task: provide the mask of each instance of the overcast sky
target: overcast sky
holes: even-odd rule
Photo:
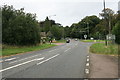
[[[45,20],[46,16],[50,16],[50,19],[52,19],[56,21],[56,23],[59,23],[63,25],[64,26],[68,26],[66,25],[70,26],[72,23],[76,23],[78,22],[83,18],[86,16],[96,15],[99,16],[99,14],[103,9],[103,0],[0,0],[0,5],[4,5],[5,4],[9,5],[13,5],[15,9],[25,8],[25,12],[36,13],[37,15],[37,20],[41,21]],[[120,0],[106,0],[106,7],[109,8],[113,9],[115,12],[116,13],[118,9],[118,3]],[[57,16],[52,16],[55,15]]]

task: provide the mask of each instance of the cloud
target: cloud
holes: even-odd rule
[[[99,13],[100,12],[101,12],[103,8],[103,0],[2,0],[4,1],[0,1],[0,5],[6,4],[11,5],[12,5],[16,8],[15,9],[25,8],[25,10],[26,12],[35,13],[37,14],[37,18],[40,22],[41,21],[45,20],[46,16],[55,15],[57,16],[51,16],[50,20],[51,19],[52,19],[59,23],[60,23],[65,26],[68,25],[70,26],[72,23],[80,22],[79,21],[86,16],[91,15],[97,15],[98,17]],[[106,0],[106,7],[109,7],[116,11],[118,7],[117,6],[117,2],[120,0]]]

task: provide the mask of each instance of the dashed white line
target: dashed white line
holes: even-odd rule
[[[89,69],[85,69],[85,73],[88,74],[89,74]]]
[[[86,63],[87,68],[89,65],[89,63]]]
[[[89,62],[89,59],[87,59],[87,62]]]
[[[86,57],[89,58],[89,56]]]
[[[44,57],[36,59],[35,59],[22,63],[9,67],[1,70],[0,71],[1,72],[14,68],[28,63],[35,61],[44,59]]]
[[[52,52],[58,49],[55,49],[48,52]]]
[[[12,58],[4,60],[5,61],[9,61],[14,60],[20,57],[15,57],[13,58]]]
[[[4,62],[2,61],[4,60],[0,60],[0,63]]]
[[[52,59],[60,55],[61,54],[56,54],[56,55],[49,58],[38,63],[36,64],[39,65]]]
[[[63,52],[66,52],[72,48],[68,48],[68,49]]]
[[[32,56],[22,59],[14,61],[9,63],[10,64],[18,62],[31,58],[41,55],[41,54]]]

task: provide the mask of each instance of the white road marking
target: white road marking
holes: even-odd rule
[[[20,57],[15,57],[13,58],[12,58],[4,60],[5,61],[10,61],[18,58]]]
[[[66,52],[72,48],[68,48],[68,49],[63,52]]]
[[[28,63],[35,61],[44,59],[44,57],[36,59],[35,59],[22,63],[9,67],[1,70],[0,71],[1,72],[14,68]]]
[[[2,61],[4,60],[0,60],[0,63],[4,62]]]
[[[88,74],[89,74],[89,69],[85,69],[85,73]]]
[[[58,49],[55,49],[48,52],[52,52]]]
[[[36,64],[39,65],[52,59],[60,55],[61,54],[57,54],[57,55],[51,57],[38,63]]]
[[[89,56],[86,57],[89,58]]]
[[[89,65],[89,63],[86,63],[87,68]]]
[[[89,59],[87,59],[87,62],[89,62]]]
[[[31,58],[41,55],[41,54],[37,55],[36,55],[24,58],[24,59],[17,60],[9,63],[10,64],[18,62]]]

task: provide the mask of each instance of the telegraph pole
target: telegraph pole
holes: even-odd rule
[[[107,28],[106,24],[105,22],[105,30],[106,28],[105,33],[105,44],[107,47],[107,38],[106,40],[107,30],[106,32]],[[103,5],[104,3],[104,17],[106,23],[106,12],[105,9],[106,11],[105,6],[105,0],[104,1]]]

